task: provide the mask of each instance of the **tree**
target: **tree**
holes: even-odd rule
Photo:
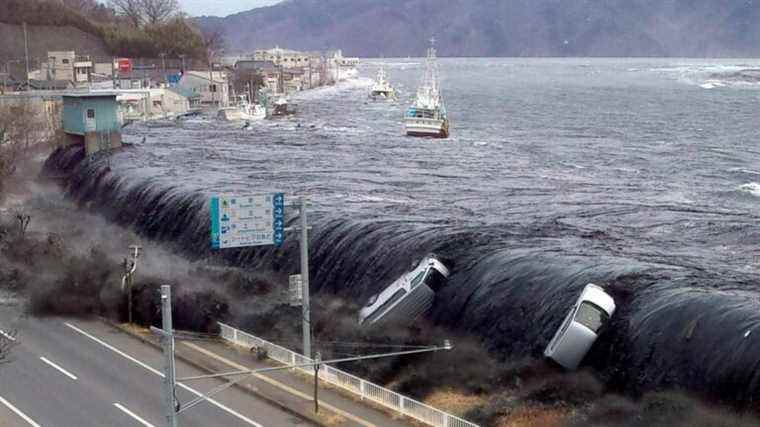
[[[44,117],[39,110],[35,108],[29,100],[15,102],[7,101],[0,106],[0,198],[4,195],[4,185],[6,180],[15,173],[18,164],[29,148],[41,142],[43,138],[46,138],[45,131],[47,127]]]
[[[143,0],[110,0],[110,4],[118,16],[120,16],[127,20],[134,28],[139,28],[143,22],[142,11],[141,4]]]
[[[171,18],[180,14],[180,8],[177,0],[110,0],[110,4],[118,15],[126,19],[133,27],[138,28],[147,25],[163,24]]]
[[[154,25],[164,23],[171,18],[177,15],[180,11],[179,5],[177,0],[142,0],[143,10],[146,23]]]

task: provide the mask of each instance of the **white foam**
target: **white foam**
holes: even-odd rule
[[[310,100],[326,98],[348,90],[371,87],[373,83],[372,79],[364,77],[358,77],[342,81],[334,85],[317,88],[300,92],[291,97],[295,100]]]
[[[760,184],[755,182],[751,182],[751,183],[744,184],[740,186],[739,187],[739,191],[745,192],[750,194],[756,197],[760,197]]]

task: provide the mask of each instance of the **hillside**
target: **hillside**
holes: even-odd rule
[[[101,57],[117,56],[155,58],[161,53],[176,58],[183,54],[193,58],[203,58],[206,54],[203,37],[178,10],[155,21],[131,21],[108,5],[97,0],[81,0],[90,5],[89,9],[81,7],[76,0],[0,0],[0,23],[4,24],[0,34],[4,43],[0,50],[0,60],[17,59],[23,57],[24,49],[21,23],[27,23],[29,30],[30,58],[44,58],[48,50],[65,49]]]
[[[81,54],[105,58],[110,57],[109,50],[101,38],[69,26],[62,27],[46,26],[28,26],[29,52],[30,58],[33,65],[39,60],[47,57],[47,51],[66,50],[74,50]],[[24,59],[24,40],[23,31],[21,26],[0,23],[0,40],[4,41],[0,46],[0,59],[4,61],[11,59]]]
[[[230,48],[241,51],[277,45],[298,49],[321,49],[341,47],[347,55],[366,56],[416,56],[423,53],[428,39],[434,34],[439,41],[439,50],[442,56],[681,56],[696,57],[760,55],[760,25],[760,2],[741,0],[587,0],[570,1],[550,0],[361,0],[289,0],[280,4],[237,14],[225,18],[203,17],[195,19],[205,31],[219,31],[224,34]]]

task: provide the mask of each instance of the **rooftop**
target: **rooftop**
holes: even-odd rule
[[[114,98],[119,94],[115,92],[69,92],[62,95],[65,99],[66,97],[75,98],[87,98],[106,97],[110,97]]]

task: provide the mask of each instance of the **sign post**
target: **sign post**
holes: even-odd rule
[[[216,196],[211,198],[211,238],[212,250],[270,245],[282,246],[285,235],[285,220],[284,215],[285,205],[283,192],[263,195],[237,196]],[[300,279],[303,326],[303,354],[311,358],[311,339],[309,285],[308,242],[307,201],[302,197],[299,203],[300,219],[300,266],[301,270]],[[291,288],[299,279],[292,278],[290,284]]]

